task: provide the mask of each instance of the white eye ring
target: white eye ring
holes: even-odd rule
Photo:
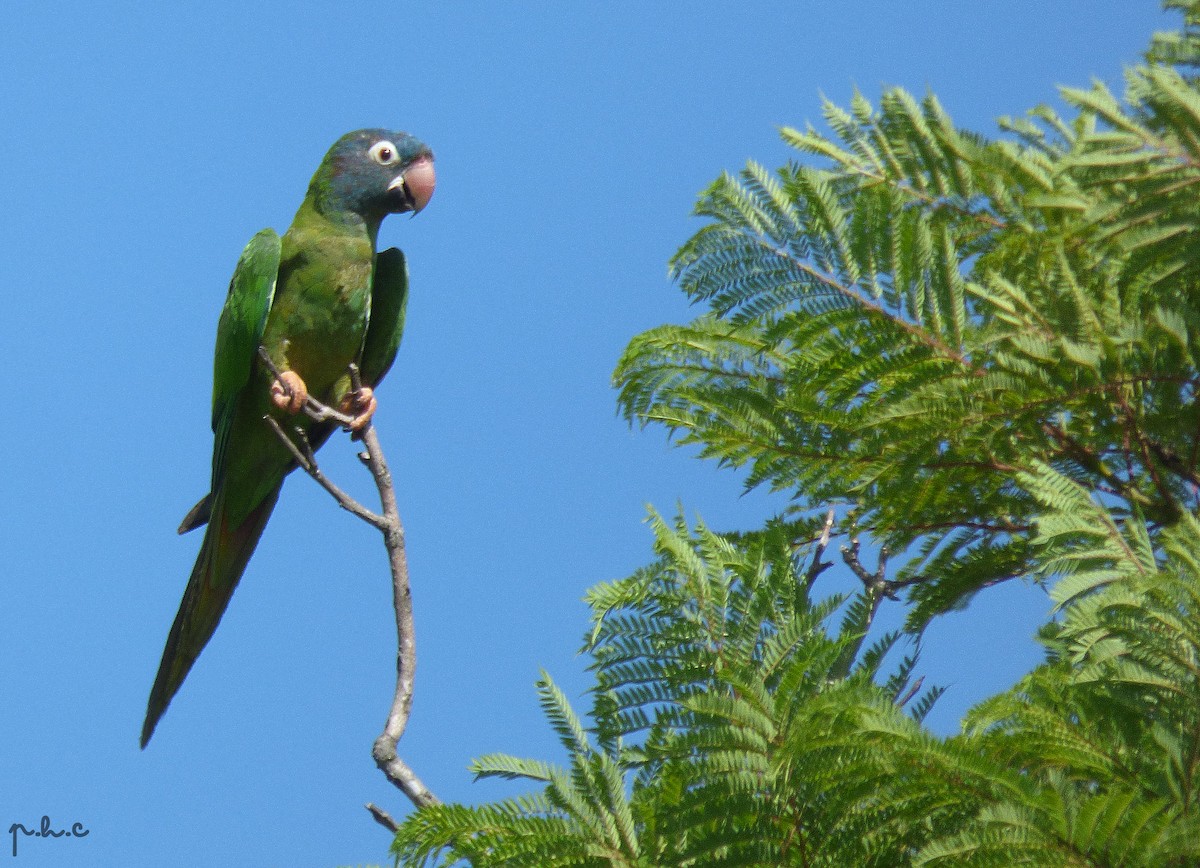
[[[372,160],[381,165],[386,166],[394,164],[400,159],[395,145],[391,141],[380,141],[371,146],[368,152]]]

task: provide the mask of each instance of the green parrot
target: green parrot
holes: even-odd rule
[[[316,423],[299,413],[309,395],[352,415],[356,431],[367,424],[377,405],[372,391],[390,367],[402,336],[408,285],[406,260],[398,248],[376,253],[377,232],[386,214],[422,211],[434,192],[433,153],[419,140],[403,132],[368,128],[345,135],[333,145],[318,168],[292,224],[282,238],[269,228],[255,235],[239,257],[218,326],[215,355],[212,424],[214,435],[211,490],[184,518],[179,533],[207,524],[204,539],[168,638],[150,697],[140,741],[144,749],[163,713],[217,627],[272,512],[284,479],[296,463],[263,418],[268,415],[305,429],[314,449],[332,434],[334,423]],[[347,374],[351,362],[359,365],[364,388],[356,393]],[[257,355],[261,345],[282,374],[279,383]]]

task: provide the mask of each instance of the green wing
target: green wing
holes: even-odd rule
[[[243,250],[234,272],[218,325],[214,361],[214,380],[212,404],[212,428],[215,435],[213,465],[212,492],[218,486],[230,424],[241,392],[248,383],[273,299],[281,255],[281,239],[273,229],[264,229],[255,235]],[[211,491],[185,516],[178,533],[184,533],[204,524],[209,520],[212,496]]]
[[[227,297],[218,325],[214,362],[214,379],[212,413],[212,427],[215,434],[227,423],[239,396],[249,380],[273,298],[281,254],[281,239],[273,229],[264,229],[255,235],[243,250],[232,277]]]
[[[391,248],[376,255],[372,287],[370,315],[359,366],[364,384],[375,387],[391,367],[403,335],[408,294],[408,275],[405,257],[399,249]]]

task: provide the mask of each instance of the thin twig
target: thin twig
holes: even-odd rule
[[[924,676],[920,676],[901,694],[894,699],[894,704],[898,707],[903,707],[918,693],[923,685],[924,680]]]
[[[406,763],[396,755],[396,746],[406,727],[412,705],[416,657],[413,612],[403,529],[392,479],[377,433],[370,421],[357,433],[367,450],[359,456],[371,472],[379,494],[382,514],[372,512],[335,485],[321,472],[310,444],[302,430],[297,430],[298,444],[274,418],[269,416],[263,417],[303,471],[324,488],[340,506],[383,533],[392,579],[393,597],[398,639],[396,689],[384,729],[373,745],[372,755],[385,776],[418,807],[439,804],[438,800]],[[353,419],[310,396],[303,409],[307,416],[317,422],[337,421],[347,427]],[[388,814],[372,804],[366,806],[376,820],[395,833],[397,825]],[[282,385],[281,373],[264,349],[260,346],[259,358]],[[357,366],[350,365],[352,387],[357,391],[362,385]]]
[[[389,813],[384,810],[373,803],[368,802],[364,806],[371,814],[374,819],[390,831],[393,835],[398,832],[399,826]]]
[[[812,560],[803,580],[803,585],[806,590],[810,590],[820,574],[833,565],[831,562],[821,560],[830,541],[836,513],[836,509],[832,507],[828,510],[822,534],[817,541]]]
[[[289,437],[276,420],[267,414],[264,419],[287,449],[291,452],[299,467],[326,490],[342,508],[382,531],[386,531],[387,523],[386,518],[375,513],[365,507],[332,482],[319,468],[305,434],[302,429],[297,428],[295,433],[302,446],[298,447],[295,441]]]

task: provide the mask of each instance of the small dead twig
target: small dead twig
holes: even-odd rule
[[[919,692],[923,685],[924,680],[924,676],[920,676],[899,695],[894,699],[894,703],[898,708],[902,708]]]
[[[315,456],[304,430],[298,426],[294,431],[295,441],[287,434],[279,423],[268,414],[264,419],[287,449],[291,452],[299,467],[326,490],[342,508],[364,521],[382,531],[387,532],[387,518],[377,514],[366,508],[326,477],[315,460]]]
[[[821,560],[830,541],[835,519],[836,510],[832,507],[828,510],[822,534],[817,541],[812,560],[803,580],[803,585],[806,590],[810,590],[821,573],[832,566],[831,562]]]
[[[303,429],[297,428],[293,439],[271,415],[263,417],[302,470],[328,492],[341,507],[383,533],[392,579],[393,598],[398,638],[396,687],[384,729],[373,745],[372,755],[384,775],[418,807],[439,804],[438,800],[413,771],[396,754],[396,746],[406,727],[412,705],[416,657],[413,612],[403,526],[400,519],[393,482],[377,433],[370,421],[358,433],[366,450],[358,455],[371,473],[378,491],[382,513],[376,513],[362,505],[327,478],[319,468],[311,445]],[[316,422],[336,421],[347,429],[353,418],[309,396],[302,411]],[[387,812],[370,803],[366,807],[376,820],[394,833],[398,826]],[[281,373],[264,349],[259,347],[259,357],[278,382],[283,383]],[[362,385],[357,367],[351,364],[350,373],[353,388],[358,391]]]
[[[373,803],[368,802],[364,806],[376,821],[389,830],[393,835],[398,832],[399,826],[389,813]]]

